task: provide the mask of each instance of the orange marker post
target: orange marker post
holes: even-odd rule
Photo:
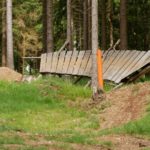
[[[99,48],[97,51],[97,59],[98,73],[98,87],[103,90],[104,85],[103,78],[103,67],[102,56],[102,52]]]

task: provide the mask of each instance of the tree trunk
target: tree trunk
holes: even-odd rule
[[[83,5],[83,10],[84,8],[83,13],[84,13],[83,16],[83,46],[84,50],[88,50],[88,15],[87,17],[88,12],[87,14],[88,6],[87,0],[84,0]]]
[[[92,1],[90,0],[88,0],[88,49],[91,50],[92,48],[91,40],[92,42],[91,37],[92,35],[91,31],[92,33],[91,29],[92,31],[91,27],[92,25],[91,24],[92,20],[91,22],[92,17],[91,12],[91,7]]]
[[[46,46],[47,44],[47,52],[50,53],[48,52],[53,52],[54,45],[53,44],[53,0],[47,0],[47,4],[46,2],[47,6],[46,10],[47,18],[47,23],[46,21],[47,25],[47,28],[46,26],[47,30],[47,37],[46,35],[47,39],[46,42],[47,42]]]
[[[67,0],[67,39],[69,42],[69,50],[73,50],[72,36],[72,17],[71,4],[71,0]]]
[[[126,50],[128,49],[127,34],[127,0],[120,0],[120,39],[121,41],[120,48]]]
[[[47,52],[47,0],[42,0],[43,8],[42,7],[43,11],[42,17],[43,21],[43,52]]]
[[[113,11],[112,13],[113,9],[112,6],[113,8],[112,4],[112,0],[108,0],[108,11],[107,9],[108,13],[108,18],[110,29],[110,48],[112,48],[114,44],[113,33],[113,22],[112,24],[113,16]]]
[[[102,30],[102,49],[105,50],[106,50],[106,5],[105,0],[101,0],[101,4],[102,12],[101,10],[102,18],[102,26],[101,24]]]
[[[6,1],[4,0],[2,2],[2,10],[3,8],[2,13],[2,66],[6,66],[6,60],[7,62],[6,57]]]
[[[7,14],[7,18],[6,16],[7,20],[7,66],[12,69],[14,69],[14,62],[13,47],[13,39],[12,24],[12,0],[8,0],[6,1],[7,3],[7,10],[6,8]]]
[[[93,98],[95,100],[97,100],[98,92],[98,84],[97,69],[97,57],[96,53],[97,55],[98,45],[98,0],[92,0],[92,82]]]

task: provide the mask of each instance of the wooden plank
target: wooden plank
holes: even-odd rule
[[[124,66],[126,62],[125,61],[126,59],[129,55],[131,51],[127,50],[126,51],[122,51],[120,52],[124,54],[119,58],[119,59],[114,66],[113,65],[112,71],[109,76],[108,79],[108,80],[112,81],[111,80],[113,81],[114,76],[116,76],[120,69]]]
[[[44,54],[42,54],[41,57],[40,70],[41,73],[45,72],[45,68],[46,60],[47,56],[46,58],[46,53]]]
[[[117,62],[118,62],[120,58],[122,58],[125,52],[126,51],[118,51],[118,55],[116,55],[116,58],[114,55],[114,60],[110,65],[106,72],[105,71],[104,76],[107,80],[111,80],[110,79],[114,72],[116,68],[115,69]]]
[[[133,73],[146,65],[145,62],[145,61],[148,57],[147,52],[141,52],[137,58],[139,58],[139,60],[133,62],[135,63],[131,64],[129,68],[128,69],[127,71],[126,69],[126,74],[125,72],[123,78],[124,78],[132,74]]]
[[[91,50],[87,50],[89,51],[85,51],[85,55],[84,56],[79,70],[78,75],[83,75],[83,74],[85,70],[89,59],[91,54]]]
[[[51,68],[52,56],[53,53],[48,53],[47,55],[47,59],[45,67],[45,72],[51,72]]]
[[[103,70],[103,74],[105,77],[105,72],[107,72],[107,71],[116,58],[118,56],[119,52],[120,51],[114,51],[114,50],[109,54],[111,54],[109,58],[104,61],[108,62],[105,64],[104,65]]]
[[[67,72],[67,74],[72,74],[73,72],[74,66],[76,62],[78,55],[79,52],[77,51],[73,51],[73,52],[69,66]]]
[[[65,58],[66,51],[62,51],[59,55],[58,63],[57,66],[56,73],[60,73],[58,74],[62,73],[63,66]]]
[[[85,52],[86,51],[80,51],[78,55],[78,57],[74,67],[73,74],[73,75],[77,75],[81,65]]]
[[[129,53],[124,59],[122,62],[121,64],[120,62],[120,68],[116,74],[114,74],[116,75],[112,77],[112,81],[116,82],[116,81],[121,75],[125,70],[126,69],[129,64],[130,66],[130,59],[134,58],[132,59],[134,59],[136,55],[135,56],[135,52],[137,54],[136,52],[138,51],[129,51]]]
[[[65,59],[62,71],[61,73],[63,74],[67,74],[67,72],[71,59],[73,51],[72,53],[72,51],[68,51],[65,56]]]
[[[133,50],[134,51],[129,51],[128,55],[124,58],[120,64],[120,66],[118,72],[112,77],[112,81],[116,82],[117,78],[118,79],[128,66],[129,64],[130,66],[131,60],[132,59],[133,59],[138,55],[137,51]]]
[[[52,62],[51,73],[56,73],[57,66],[58,60],[58,55],[59,57],[58,52],[54,52],[53,55]]]
[[[91,76],[92,62],[92,56],[90,54],[90,57],[88,61],[87,66],[83,74],[85,76],[89,76],[90,77]]]
[[[118,83],[124,78],[128,76],[127,74],[130,69],[132,69],[133,66],[142,58],[145,53],[145,52],[136,51],[130,59],[127,66],[127,63],[124,71],[125,72],[122,72],[120,76],[117,78],[116,83]]]

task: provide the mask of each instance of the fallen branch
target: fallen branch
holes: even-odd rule
[[[62,47],[59,49],[58,53],[59,53],[65,49],[65,47],[70,43],[68,42],[70,41],[66,40]]]

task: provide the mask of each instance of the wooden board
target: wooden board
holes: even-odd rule
[[[114,63],[112,70],[114,72],[111,72],[108,78],[108,80],[113,81],[113,79],[117,74],[118,72],[119,74],[119,70],[121,70],[123,66],[124,66],[126,62],[126,58],[128,57],[131,52],[132,51],[127,50],[122,52],[123,53],[122,58],[121,56],[115,65]]]
[[[78,72],[80,68],[82,62],[85,52],[86,51],[80,51],[78,55],[78,57],[74,67],[72,75],[73,74],[74,75],[78,75]]]
[[[59,57],[57,65],[56,73],[60,74],[62,71],[65,58],[66,51],[62,51],[59,55]]]
[[[134,50],[130,51],[131,50],[123,51],[117,51],[111,50],[109,51],[103,51],[103,76],[105,80],[110,80],[116,82],[114,83],[118,83],[120,82],[124,79],[131,75],[135,72],[149,64],[150,64],[150,51],[147,52],[143,51],[138,51]],[[62,51],[60,54],[57,52],[46,54],[42,54],[41,57],[40,72],[43,73],[50,73],[67,74],[72,75],[91,76],[92,66],[92,58],[91,51],[67,51],[69,52]]]
[[[118,66],[116,64],[118,63],[120,58],[122,58],[125,52],[126,51],[118,51],[118,55],[116,55],[116,58],[114,55],[114,59],[110,65],[107,70],[104,74],[104,75],[107,80],[109,80],[113,74],[115,69],[117,69],[114,67]]]
[[[46,60],[46,54],[42,54],[41,57],[40,68],[40,72],[43,73],[45,72],[45,68]]]
[[[120,75],[115,81],[117,83],[118,83],[123,79],[124,79],[128,72],[131,68],[131,66],[135,66],[133,65],[138,62],[141,57],[142,57],[145,52],[135,51],[132,56],[128,62],[125,66],[124,70]]]
[[[71,59],[73,51],[72,53],[72,51],[68,51],[66,54],[65,59],[63,66],[62,72],[60,73],[64,74],[67,74],[67,72]]]
[[[90,55],[90,57],[88,61],[87,65],[83,74],[83,75],[87,76],[91,76],[92,62],[92,55]]]
[[[45,72],[51,72],[51,68],[52,60],[53,53],[48,53],[47,55],[47,59],[45,67]]]
[[[105,72],[107,72],[107,71],[111,65],[118,55],[119,53],[119,51],[113,51],[109,54],[112,54],[107,58],[105,59],[106,63],[107,64],[104,64],[103,70],[103,74],[105,77]]]
[[[74,66],[78,57],[78,55],[79,51],[73,51],[73,52],[69,66],[67,72],[67,74],[72,74],[73,72]]]
[[[54,52],[53,55],[52,62],[51,73],[56,73],[57,66],[58,58],[58,52]]]
[[[85,51],[85,55],[84,56],[79,70],[78,75],[82,75],[84,72],[88,63],[89,57],[90,59],[91,51],[89,50],[87,51]]]
[[[122,77],[126,77],[130,75],[134,72],[138,70],[144,66],[145,66],[145,61],[148,57],[148,56],[147,52],[141,52],[137,58],[138,58],[140,59],[136,61],[136,58],[134,62],[135,63],[132,63],[128,69],[127,68],[126,73],[122,74],[125,75]]]

